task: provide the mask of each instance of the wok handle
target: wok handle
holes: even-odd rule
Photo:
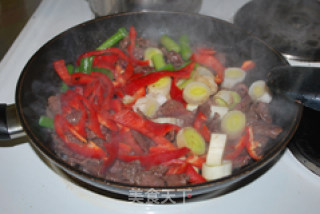
[[[22,137],[26,135],[20,123],[16,110],[16,105],[14,104],[9,105],[5,104],[0,104],[0,140],[7,140],[14,139]]]

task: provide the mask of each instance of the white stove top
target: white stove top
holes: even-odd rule
[[[0,147],[0,213],[90,213],[180,213],[264,213],[319,213],[320,207],[319,199],[320,187],[320,178],[309,171],[296,160],[288,149],[281,158],[271,169],[248,185],[226,195],[200,202],[194,202],[185,204],[153,205],[139,204],[117,200],[100,195],[80,187],[59,175],[44,162],[39,157],[27,142],[25,138],[14,143],[23,143],[12,147]],[[70,27],[90,19],[94,18],[86,0],[43,0],[38,9],[33,15],[9,51],[0,63],[0,100],[4,103],[14,103],[15,86],[20,73],[31,56],[44,44],[51,38]],[[249,0],[204,0],[200,13],[213,16],[232,22],[232,17],[239,8]]]

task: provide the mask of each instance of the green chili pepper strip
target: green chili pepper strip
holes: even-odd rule
[[[101,50],[106,49],[113,46],[122,39],[126,36],[128,35],[128,34],[127,30],[123,27],[121,28],[119,28],[117,32],[109,38],[98,47],[97,50]]]
[[[180,44],[178,44],[172,39],[167,35],[162,35],[160,39],[161,44],[169,51],[174,51],[178,53],[182,50],[181,49],[179,45]]]
[[[179,39],[181,50],[181,55],[184,60],[188,60],[191,56],[192,55],[192,51],[190,47],[189,40],[188,36],[184,34],[185,35],[182,35]]]
[[[53,119],[46,116],[41,116],[39,120],[39,125],[46,128],[54,129],[54,121]]]

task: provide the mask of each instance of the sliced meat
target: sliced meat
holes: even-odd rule
[[[183,121],[182,127],[188,126],[192,126],[194,119],[195,116],[194,115],[191,111],[186,110],[186,109],[182,103],[178,101],[171,99],[170,99],[159,108],[157,112],[155,117],[172,117],[180,119]]]
[[[172,64],[175,68],[182,66],[184,64],[184,60],[182,58],[180,54],[174,51],[167,51],[165,55],[168,64]]]
[[[251,110],[256,112],[259,117],[260,118],[264,121],[268,123],[272,123],[272,118],[269,112],[269,105],[265,103],[261,102],[258,102],[256,103],[251,106]]]
[[[221,119],[219,114],[217,113],[215,113],[212,119],[208,120],[206,123],[207,126],[211,133],[212,132],[218,132],[220,131],[220,127]]]
[[[119,48],[122,50],[126,50],[130,42],[130,40],[129,36],[127,36],[123,38],[119,43]]]
[[[239,110],[246,113],[247,112],[248,112],[252,103],[252,101],[249,95],[246,95],[241,99],[240,103],[237,104],[234,109],[237,110]]]
[[[156,114],[156,117],[176,117],[182,114],[188,114],[193,112],[188,111],[181,102],[171,99],[161,105]]]
[[[253,129],[253,132],[255,135],[259,135],[269,137],[273,139],[275,139],[283,130],[281,127],[276,125],[267,123],[262,121],[253,121],[250,123],[246,125],[251,125]]]
[[[48,99],[48,105],[46,113],[47,113],[47,116],[53,118],[56,114],[60,114],[61,112],[61,107],[60,96],[58,95],[54,96],[50,96]]]
[[[131,130],[131,133],[134,138],[139,145],[146,154],[148,152],[150,147],[156,145],[152,139],[142,134],[141,133],[134,130]]]
[[[167,185],[168,186],[183,186],[187,184],[188,182],[188,176],[187,176],[184,174],[171,174],[169,175],[165,175],[163,178]]]
[[[233,90],[239,94],[242,98],[246,96],[247,94],[248,96],[248,88],[245,84],[241,83],[237,84],[237,85],[233,87]]]

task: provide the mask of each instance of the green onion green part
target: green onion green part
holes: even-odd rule
[[[54,121],[53,119],[46,116],[41,116],[39,120],[39,125],[46,128],[54,129]]]
[[[161,44],[169,51],[174,51],[178,53],[182,50],[181,49],[179,45],[180,44],[178,44],[172,39],[167,35],[162,35],[160,39]]]
[[[106,49],[115,45],[116,44],[122,39],[126,36],[128,35],[128,34],[127,30],[123,27],[121,28],[119,28],[118,31],[109,38],[98,47],[97,50],[101,50]]]

